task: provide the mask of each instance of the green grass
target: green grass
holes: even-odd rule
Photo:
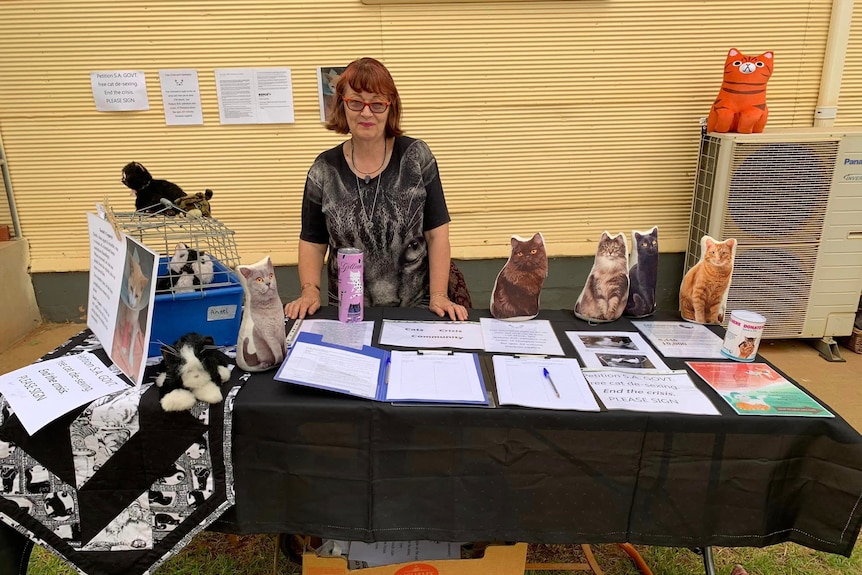
[[[193,539],[190,545],[159,568],[153,575],[268,575],[272,573],[275,544],[274,535],[231,536],[217,533],[203,532]],[[862,573],[862,551],[858,546],[850,558],[814,551],[796,544],[786,543],[762,549],[748,548],[713,548],[716,570],[719,575],[728,575],[735,564],[741,563],[751,575],[857,575]],[[704,570],[701,556],[687,549],[642,546],[635,546],[654,575],[702,575]],[[624,551],[616,545],[596,545],[592,548],[600,567],[606,575],[636,575],[640,573]],[[73,569],[44,549],[37,547],[30,561],[28,575],[77,575]],[[585,562],[579,546],[544,545],[530,547],[530,560]],[[298,575],[301,568],[278,554],[278,575]],[[571,572],[534,571],[535,575],[563,575]]]

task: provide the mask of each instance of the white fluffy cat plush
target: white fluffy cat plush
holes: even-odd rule
[[[237,271],[244,290],[244,308],[236,348],[236,365],[247,372],[258,372],[277,367],[284,361],[286,350],[286,338],[284,310],[278,293],[274,270],[270,257],[267,256],[254,264],[237,266]]]

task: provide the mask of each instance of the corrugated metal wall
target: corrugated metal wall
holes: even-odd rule
[[[542,232],[551,255],[592,255],[601,230],[624,231],[660,226],[663,251],[684,251],[699,137],[698,119],[705,116],[718,91],[726,52],[731,46],[752,54],[775,50],[775,73],[769,84],[770,127],[812,126],[832,1],[747,0],[714,2],[675,0],[599,0],[366,6],[358,0],[188,1],[84,1],[0,2],[0,130],[5,141],[23,233],[30,240],[33,272],[87,270],[89,257],[85,212],[104,196],[116,207],[132,210],[133,200],[119,180],[121,167],[131,159],[144,163],[156,177],[173,180],[190,193],[212,187],[214,214],[235,232],[242,260],[252,262],[269,253],[277,264],[294,264],[301,195],[306,170],[317,153],[342,139],[320,124],[315,67],[344,64],[363,55],[377,56],[389,66],[402,94],[406,132],[426,140],[437,155],[452,217],[453,255],[460,258],[507,257],[509,235]],[[289,125],[221,126],[218,120],[214,68],[284,66],[292,68],[296,123]],[[145,70],[151,110],[147,112],[96,113],[88,73],[98,70]],[[205,119],[203,126],[165,126],[157,71],[170,68],[198,69]],[[839,120],[862,118],[862,99],[842,96]],[[858,79],[862,64],[857,50],[848,60],[849,76]]]

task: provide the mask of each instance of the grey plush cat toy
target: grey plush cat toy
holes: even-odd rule
[[[286,355],[286,338],[284,310],[278,292],[274,270],[270,257],[267,256],[254,264],[237,266],[237,271],[244,290],[244,308],[236,348],[236,364],[242,369],[249,372],[260,372],[280,366]]]

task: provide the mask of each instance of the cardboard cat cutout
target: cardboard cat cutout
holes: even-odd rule
[[[766,102],[766,85],[772,74],[774,58],[771,51],[753,57],[745,56],[733,47],[728,53],[724,68],[724,75],[719,93],[710,110],[707,121],[707,131],[723,133],[731,132],[744,133],[761,133],[766,125],[768,114]]]
[[[251,372],[260,372],[280,366],[286,355],[286,336],[284,310],[278,292],[274,270],[270,257],[267,256],[254,264],[237,266],[237,271],[244,290],[244,308],[238,336],[236,355],[236,363],[241,369]]]
[[[532,319],[539,313],[539,301],[543,283],[548,273],[548,260],[542,233],[536,233],[529,240],[513,235],[511,239],[511,253],[508,260],[497,276],[493,290],[490,306],[491,315],[497,319],[503,320],[520,321]]]
[[[653,227],[649,232],[632,231],[632,249],[630,257],[632,264],[629,270],[629,293],[624,314],[631,317],[645,317],[654,313],[656,309],[656,290],[658,275],[659,248],[658,243],[658,227]]]
[[[574,313],[578,318],[593,322],[610,322],[619,319],[625,309],[629,292],[628,249],[626,238],[622,233],[612,236],[605,230],[598,244],[597,251],[593,266],[575,306]]]
[[[727,299],[730,288],[737,243],[733,238],[720,242],[709,236],[703,236],[701,240],[701,259],[684,276],[680,289],[679,299],[681,317],[688,321],[704,324],[718,324],[723,323]]]

